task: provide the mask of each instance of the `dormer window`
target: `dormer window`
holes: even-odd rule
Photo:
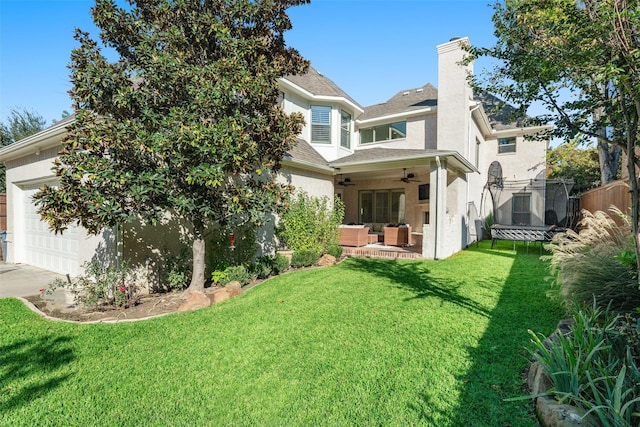
[[[327,106],[311,106],[311,143],[331,144],[331,107]]]
[[[341,146],[345,148],[350,148],[351,124],[351,115],[341,110]]]

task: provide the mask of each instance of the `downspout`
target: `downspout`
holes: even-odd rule
[[[471,236],[470,212],[469,208],[470,192],[470,181],[468,175],[465,175],[466,181],[466,198],[465,202],[467,227],[466,246],[468,247],[471,239],[470,234]],[[477,141],[472,141],[471,135],[469,132],[468,139],[468,154],[467,159],[471,159],[472,153],[473,152],[475,162],[474,166],[478,169],[479,162],[479,158],[475,158]],[[473,113],[478,110],[481,105],[479,101],[469,112],[470,116],[470,120],[469,129],[473,120]],[[480,240],[476,232],[476,243]],[[479,151],[478,154],[479,157]]]
[[[435,207],[436,207],[435,211],[434,232],[434,260],[438,260],[438,239],[439,207],[439,177],[441,165],[440,158],[441,157],[437,156],[435,158],[437,166],[436,179]]]

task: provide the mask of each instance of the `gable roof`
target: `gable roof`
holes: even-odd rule
[[[429,107],[435,107],[437,104],[438,91],[432,84],[428,83],[422,87],[400,91],[386,102],[366,107],[364,112],[359,118],[360,121],[372,119],[400,113],[405,113],[418,110],[422,110]]]
[[[358,103],[332,81],[314,68],[310,66],[306,74],[284,76],[284,79],[304,89],[314,95],[319,96],[331,96],[344,98],[361,108],[360,104]]]
[[[486,92],[484,93],[474,93],[474,100],[480,102],[489,120],[491,127],[496,130],[502,130],[518,128],[523,126],[523,120],[513,120],[513,115],[517,110],[516,108],[500,99],[494,95]]]
[[[303,162],[311,164],[315,164],[321,166],[327,166],[328,162],[306,141],[298,137],[297,143],[292,149],[285,153],[284,158],[289,160]]]

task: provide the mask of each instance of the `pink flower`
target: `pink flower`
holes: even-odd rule
[[[45,291],[45,289],[44,288],[40,288],[39,291],[41,293]]]
[[[124,286],[120,286],[119,288],[118,286],[118,291],[122,292],[122,293],[126,292],[126,288]]]

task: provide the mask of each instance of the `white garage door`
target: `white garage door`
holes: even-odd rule
[[[22,258],[21,262],[62,274],[76,275],[78,268],[78,231],[76,226],[70,226],[62,235],[58,233],[57,235],[50,231],[47,224],[41,220],[32,199],[39,186],[23,187],[23,230],[19,235],[24,236],[22,248]]]

